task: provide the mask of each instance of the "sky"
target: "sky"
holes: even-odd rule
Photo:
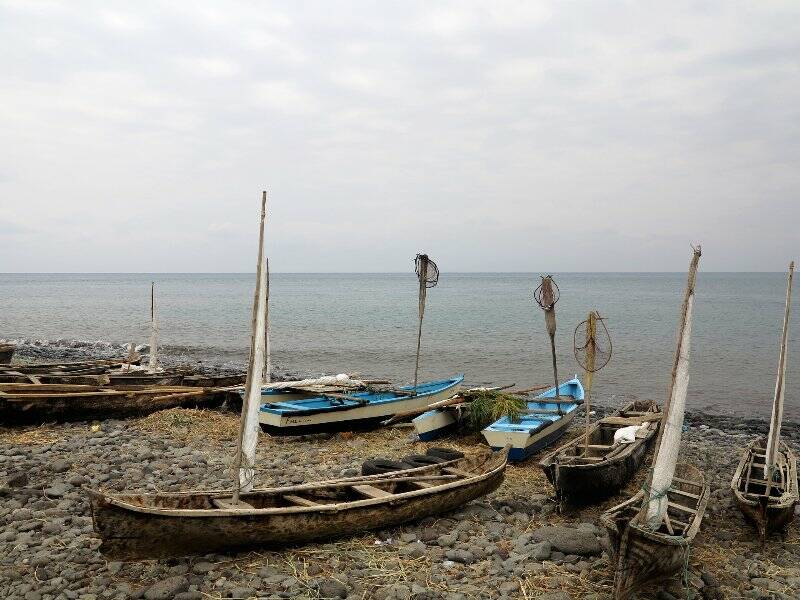
[[[0,272],[246,272],[255,270],[260,191],[269,193],[267,244],[271,270],[281,272],[411,272],[414,254],[427,251],[444,271],[683,271],[691,258],[690,243],[702,243],[704,271],[782,271],[800,251],[800,2],[747,2],[433,2],[119,2],[0,0]]]

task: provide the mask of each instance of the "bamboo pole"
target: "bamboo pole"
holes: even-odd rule
[[[250,491],[253,486],[255,459],[259,425],[258,416],[260,405],[264,363],[265,346],[266,280],[266,270],[264,266],[264,227],[266,216],[266,190],[262,195],[257,266],[251,328],[251,342],[244,398],[241,413],[239,433],[235,458],[235,471],[237,480],[234,488],[233,499],[234,504],[238,503],[240,491]]]
[[[764,472],[767,483],[766,495],[769,496],[772,482],[779,452],[785,390],[785,379],[787,356],[788,334],[794,266],[793,260],[789,265],[787,277],[787,286],[781,343],[780,347],[778,369],[776,380],[770,426],[767,442]]]
[[[679,321],[678,338],[669,387],[669,393],[665,404],[651,472],[645,495],[646,523],[653,530],[658,530],[667,512],[667,492],[671,485],[678,456],[684,417],[685,404],[689,378],[689,356],[696,276],[701,252],[701,247],[694,248],[688,272],[686,288]]]
[[[157,337],[157,326],[155,309],[154,288],[154,282],[151,282],[151,328],[149,346],[150,344],[150,350],[148,371],[153,374],[157,369],[157,346],[158,342]]]
[[[542,277],[540,304],[544,311],[547,331],[550,339],[552,360],[555,388],[555,399],[560,397],[556,350],[555,343],[556,326],[555,305],[556,300],[553,288],[553,281],[550,275]],[[562,412],[559,406],[559,414]]]

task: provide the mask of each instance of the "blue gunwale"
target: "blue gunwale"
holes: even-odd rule
[[[353,400],[338,400],[322,396],[279,402],[268,402],[269,390],[262,391],[262,400],[268,400],[261,405],[260,412],[267,412],[283,416],[291,416],[315,414],[323,412],[335,412],[370,405],[382,405],[422,398],[436,394],[461,383],[465,377],[462,373],[454,377],[447,379],[421,383],[415,387],[411,385],[401,386],[401,390],[414,390],[418,393],[413,396],[405,396],[390,392],[377,392],[361,391],[346,394]]]
[[[527,403],[528,410],[557,410],[559,405],[565,415],[576,410],[584,401],[584,389],[577,377],[559,384],[559,395],[563,397],[572,397],[576,401],[568,403],[547,402],[546,398],[555,397],[555,387],[550,388]],[[552,414],[540,414],[530,413],[521,416],[518,422],[512,422],[506,415],[485,428],[488,430],[506,432],[523,432],[534,433],[541,430],[543,424],[549,425],[562,419],[564,415]]]

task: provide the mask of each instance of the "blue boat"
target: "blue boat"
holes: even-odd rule
[[[584,389],[576,374],[576,377],[559,385],[559,399],[555,400],[555,387],[551,388],[528,402],[525,410],[518,420],[512,422],[507,416],[498,420],[483,430],[483,434],[488,444],[495,450],[510,444],[509,460],[517,462],[527,458],[536,452],[550,445],[563,435],[572,422],[579,406],[583,403]]]
[[[397,391],[375,392],[365,391],[320,395],[309,397],[300,392],[297,399],[292,399],[287,390],[263,390],[259,420],[263,430],[273,435],[302,435],[312,433],[346,431],[369,428],[399,413],[421,409],[433,403],[450,397],[457,392],[465,376],[461,374],[452,378],[406,386],[398,389],[412,391],[415,395],[405,395]]]

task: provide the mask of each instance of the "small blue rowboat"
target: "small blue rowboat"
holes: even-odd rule
[[[559,385],[559,401],[547,400],[556,396],[554,387],[539,395],[527,403],[527,408],[517,421],[513,422],[506,416],[487,427],[482,432],[488,444],[495,449],[502,448],[508,444],[512,445],[508,456],[510,461],[522,461],[541,449],[547,447],[560,437],[567,430],[584,398],[584,389],[576,375],[575,378]]]
[[[465,375],[458,375],[448,379],[423,383],[413,386],[402,386],[400,390],[416,391],[416,395],[405,395],[394,391],[380,392],[362,391],[331,395],[322,394],[312,397],[304,397],[301,393],[297,399],[287,399],[286,389],[272,395],[273,390],[263,390],[259,419],[263,430],[273,435],[302,435],[312,433],[346,431],[369,428],[399,413],[421,409],[433,403],[450,397],[458,391]],[[276,396],[280,399],[274,402],[272,396]]]
[[[462,419],[462,407],[458,406],[452,407],[447,407],[429,410],[411,420],[420,441],[427,442],[440,438],[457,429]]]

